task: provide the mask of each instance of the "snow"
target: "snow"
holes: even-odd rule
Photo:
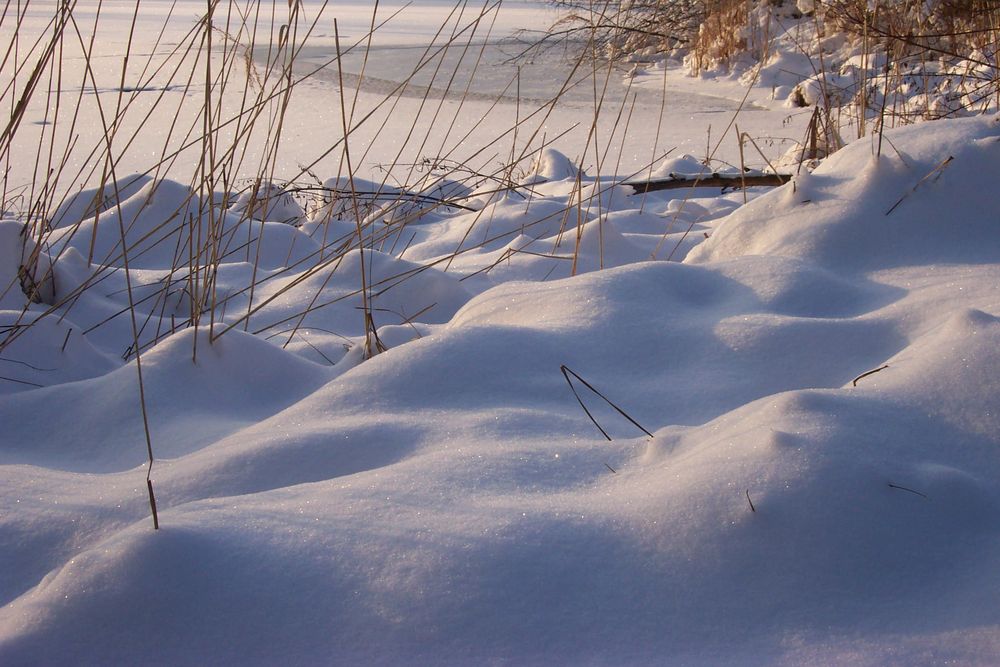
[[[0,222],[0,408],[0,664],[61,664],[807,664],[992,664],[1000,651],[1000,464],[1000,221],[993,182],[1000,157],[1000,117],[982,115],[903,127],[857,140],[781,187],[736,193],[703,188],[637,194],[620,183],[636,169],[579,157],[583,143],[548,147],[499,193],[495,180],[466,185],[432,173],[409,189],[357,177],[353,189],[387,195],[360,208],[372,242],[359,252],[353,200],[335,169],[317,174],[342,197],[305,206],[284,196],[257,203],[247,190],[225,210],[175,176],[119,177],[119,197],[96,216],[89,190],[55,210],[45,244],[23,239],[20,221]],[[207,234],[209,218],[217,229],[216,312],[186,326],[198,288],[184,245]],[[699,175],[701,136],[645,173]],[[673,71],[667,85],[743,99],[731,80],[683,80]],[[35,252],[38,303],[27,301],[18,269]],[[786,114],[778,102],[743,112],[774,129]],[[154,483],[160,528],[153,530],[144,477]],[[690,119],[666,130],[671,140],[694,130]],[[610,439],[605,439],[574,397],[574,389]],[[451,202],[426,210],[418,193]],[[366,302],[379,337],[367,342]],[[156,461],[148,468],[145,423]],[[146,420],[138,396],[140,362]]]

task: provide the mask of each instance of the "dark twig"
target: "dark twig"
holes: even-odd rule
[[[35,366],[29,363],[13,359],[4,358],[0,357],[0,362],[4,362],[16,364],[23,366],[36,371],[43,372],[52,372],[58,369],[53,368],[44,368]]]
[[[749,490],[747,489],[745,493],[746,493],[746,497],[750,507],[751,511],[755,513],[756,511],[755,507],[751,499],[749,494]]]
[[[565,365],[561,366],[561,370],[574,395],[584,412],[600,431],[608,441],[612,441],[612,439],[591,414],[574,387],[569,377],[569,371]]]
[[[331,367],[337,364],[332,360],[319,349],[308,340],[307,338],[300,336],[300,340],[313,350],[326,361]]]
[[[650,437],[654,437],[652,433],[645,428],[580,376],[565,365],[561,365],[560,369],[578,402],[588,417],[609,442],[613,440],[600,425],[590,412],[579,395],[570,378],[570,374],[592,392],[601,398],[627,420]]]
[[[911,194],[916,191],[919,186],[932,177],[938,174],[954,160],[954,156],[949,156],[916,183],[911,190],[905,193],[891,208],[886,211],[885,215],[888,216]]]
[[[27,328],[32,325],[28,324],[15,323],[10,325],[0,325],[0,334],[8,334],[14,332],[18,330]]]
[[[153,490],[152,480],[147,477],[148,496],[154,525],[154,530],[158,530],[159,526],[158,515],[155,497]]]
[[[889,367],[889,365],[887,364],[878,368],[865,372],[858,376],[853,380],[852,385],[856,388],[858,381],[868,376],[876,373]]]
[[[4,376],[0,376],[0,380],[3,380],[19,384],[40,388],[44,386],[40,384],[23,380],[21,380]]]
[[[607,463],[605,461],[604,465],[613,473],[617,474],[617,471],[613,468]]]
[[[893,484],[891,482],[887,484],[891,488],[908,492],[922,497],[926,499],[930,499],[927,495],[923,493],[910,488],[905,487]]]

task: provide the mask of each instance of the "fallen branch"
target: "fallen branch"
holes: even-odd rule
[[[476,212],[478,210],[458,203],[453,199],[446,199],[419,193],[392,189],[394,190],[374,191],[356,190],[353,194],[360,199],[369,200],[373,203],[382,202],[394,203],[401,202],[425,203],[429,205],[437,205],[450,207],[472,212]],[[353,193],[348,189],[317,186],[301,186],[283,190],[281,194],[321,193],[330,195],[342,199],[349,199]]]
[[[698,175],[685,175],[670,173],[667,178],[642,181],[625,181],[620,184],[633,188],[636,193],[640,193],[689,187],[716,187],[740,189],[745,187],[762,186],[780,186],[791,180],[792,176],[785,174],[766,174],[762,173],[746,174],[725,174],[713,173],[702,176]]]

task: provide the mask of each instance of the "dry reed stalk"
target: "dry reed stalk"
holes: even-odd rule
[[[122,249],[122,257],[129,307],[131,330],[136,359],[136,368],[139,392],[139,401],[148,460],[146,472],[146,483],[154,530],[160,528],[151,474],[154,462],[154,458],[143,374],[134,296],[132,287],[125,230],[121,208],[121,196],[116,190],[115,203],[118,215],[120,241]],[[109,127],[102,105],[98,99],[97,106],[103,129],[103,135],[107,143],[107,153],[109,157],[114,154],[113,144],[115,136],[115,127]],[[128,40],[122,66],[122,82],[124,80],[135,31],[135,13],[128,36]],[[113,162],[106,167],[116,189],[118,181]],[[116,104],[120,110],[121,94],[119,94]],[[88,69],[93,79],[93,73],[88,64]]]
[[[577,401],[587,416],[591,421],[608,441],[613,441],[611,437],[597,421],[586,406],[572,382],[570,376],[574,378],[592,392],[599,397],[623,417],[652,439],[655,436],[602,393],[585,380],[578,374],[565,365],[561,365],[560,369]]]
[[[339,92],[343,133],[343,155],[347,166],[351,197],[357,228],[362,302],[364,314],[364,329],[365,333],[364,354],[365,359],[372,357],[371,347],[372,336],[377,334],[373,331],[374,327],[371,314],[364,254],[364,242],[362,224],[354,179],[353,166],[350,159],[348,123],[344,93],[341,59],[341,50],[338,25],[335,18],[334,23],[338,70]]]

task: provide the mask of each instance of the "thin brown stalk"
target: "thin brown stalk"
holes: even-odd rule
[[[362,302],[364,314],[364,329],[365,333],[364,354],[365,358],[372,356],[371,346],[373,329],[368,290],[364,253],[364,239],[362,225],[354,179],[354,174],[349,151],[348,123],[343,82],[341,59],[341,52],[338,23],[335,18],[334,23],[334,29],[337,57],[341,114],[343,134],[343,149],[344,159],[347,165],[348,179],[351,191],[351,197],[357,229]]]

